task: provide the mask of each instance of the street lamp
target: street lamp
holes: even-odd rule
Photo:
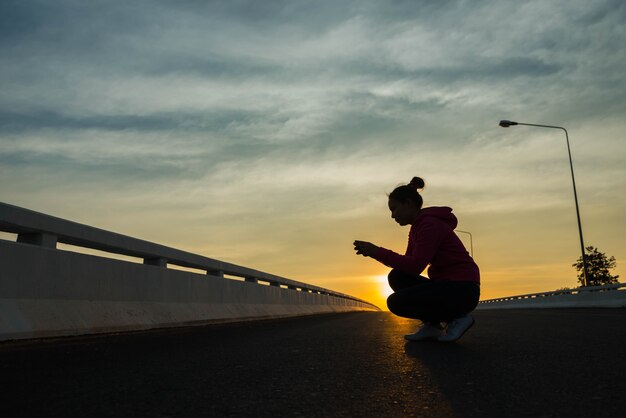
[[[505,120],[501,120],[498,125],[506,129],[511,126],[520,125],[537,127],[559,129],[563,130],[565,133],[568,153],[571,173],[574,195],[578,226],[581,249],[581,253],[583,264],[583,285],[587,286],[588,269],[586,260],[582,229],[577,196],[572,160],[567,130],[564,127],[556,126],[524,123]]]
[[[470,253],[473,259],[473,240],[472,235],[470,232],[459,230],[454,230],[459,233],[464,233],[469,235],[470,239]]]

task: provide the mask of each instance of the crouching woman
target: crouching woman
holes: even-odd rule
[[[410,341],[436,340],[444,342],[456,341],[475,323],[470,313],[477,305],[480,294],[480,275],[478,267],[454,231],[457,224],[457,219],[449,207],[432,207],[422,208],[423,200],[418,190],[424,189],[424,180],[415,176],[408,185],[399,186],[389,195],[388,204],[393,219],[401,226],[410,225],[408,245],[404,256],[365,241],[355,241],[354,246],[357,254],[372,258],[392,268],[388,276],[389,284],[394,292],[387,300],[389,310],[399,316],[421,320],[423,324],[416,332],[405,336]],[[428,265],[428,278],[421,275]]]

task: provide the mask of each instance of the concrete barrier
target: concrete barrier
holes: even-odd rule
[[[16,241],[0,240],[0,340],[46,337],[135,330],[326,313],[371,310],[380,310],[366,301],[338,292],[194,254],[6,204],[0,202],[0,231],[17,234]],[[143,264],[58,249],[57,242],[143,259]],[[194,268],[202,273],[176,270],[167,266]]]
[[[504,297],[480,301],[477,309],[481,310],[494,309],[562,308],[626,308],[626,284],[622,283],[611,285],[597,286],[538,293]]]

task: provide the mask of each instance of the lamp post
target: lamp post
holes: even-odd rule
[[[473,259],[473,241],[472,234],[469,232],[468,231],[456,230],[456,232],[460,233],[464,233],[469,235],[470,239],[470,253]]]
[[[565,133],[568,153],[573,187],[577,219],[581,249],[581,253],[583,264],[583,285],[588,286],[588,268],[585,253],[585,249],[582,230],[579,208],[572,160],[568,135],[567,131],[564,127],[547,125],[533,124],[517,122],[506,120],[500,120],[499,127],[507,128],[511,126],[520,125],[537,127],[559,129],[563,130]]]

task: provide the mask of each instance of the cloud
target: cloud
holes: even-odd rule
[[[598,80],[623,81],[623,75],[609,69],[625,59],[614,36],[609,36],[624,8],[617,4],[615,13],[602,13],[604,5],[567,7],[565,13],[553,13],[563,8],[538,2],[515,5],[489,2],[463,3],[447,2],[446,7],[400,2],[389,5],[386,14],[371,2],[333,10],[325,3],[313,9],[276,2],[259,5],[235,6],[215,1],[209,5],[161,3],[140,15],[138,5],[107,7],[101,3],[89,7],[71,2],[57,9],[19,7],[14,19],[36,27],[31,33],[8,26],[6,32],[21,46],[5,48],[6,65],[3,74],[11,102],[2,106],[30,115],[35,124],[42,113],[68,114],[63,117],[108,117],[111,121],[140,116],[135,123],[139,129],[149,117],[149,125],[168,112],[259,112],[261,118],[280,121],[264,126],[258,122],[235,124],[249,136],[254,131],[278,131],[276,137],[316,134],[341,127],[328,117],[337,113],[337,105],[348,101],[354,111],[379,114],[385,101],[396,100],[388,112],[400,119],[415,111],[416,103],[436,107],[466,109],[499,105],[512,106],[521,101],[549,108],[568,100],[582,112],[596,107],[600,98],[619,107],[624,95],[609,88],[581,93],[584,100],[570,100],[574,92],[565,81],[582,77],[587,66]],[[572,22],[589,19],[598,38],[570,26]],[[384,90],[386,94],[360,103],[353,99]],[[552,100],[537,102],[540,91],[552,90]],[[596,54],[606,55],[612,49],[609,66],[602,67],[607,58],[593,59]]]
[[[427,179],[426,203],[452,205],[465,223],[491,244],[490,252],[511,244],[492,227],[489,220],[502,215],[501,225],[523,216],[530,223],[534,214],[551,223],[555,213],[571,213],[572,197],[567,157],[562,132],[520,127],[504,130],[496,125],[501,118],[566,126],[569,130],[581,201],[589,212],[617,224],[626,202],[618,191],[624,189],[623,137],[626,108],[625,73],[626,7],[622,1],[410,1],[306,2],[302,1],[122,2],[35,1],[3,2],[0,6],[0,157],[1,191],[7,201],[129,233],[236,260],[313,275],[354,276],[347,268],[343,245],[359,230],[398,249],[406,237],[389,228],[385,193],[417,174]],[[595,217],[588,221],[605,241],[614,242]],[[521,223],[509,235],[524,234]],[[334,270],[325,271],[314,255]],[[528,254],[539,257],[527,242]]]

